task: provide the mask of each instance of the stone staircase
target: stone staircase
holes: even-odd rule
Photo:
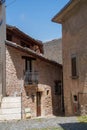
[[[1,102],[0,113],[0,120],[4,121],[5,120],[20,120],[21,118],[21,97],[3,97]]]

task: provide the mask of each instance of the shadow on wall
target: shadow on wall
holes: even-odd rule
[[[47,97],[46,95],[47,98],[46,99],[50,98],[49,97],[48,91],[50,86],[51,97],[52,109],[53,115],[57,116],[60,115],[64,114],[63,111],[64,113],[63,109],[64,111],[64,107],[63,106],[65,105],[62,105],[62,100],[60,99],[64,98],[60,95],[63,94],[59,92],[60,86],[58,85],[59,83],[58,82],[61,81],[62,81],[62,67],[54,65],[55,64],[50,64],[43,61],[37,60],[37,63],[36,63],[39,69],[40,75],[39,80],[40,78],[40,82],[38,83],[42,84],[49,86],[47,89],[48,89],[46,93]],[[56,86],[55,85],[55,81],[59,81],[57,82],[58,84]],[[50,101],[49,100],[47,104],[49,104]],[[61,91],[63,91],[62,88]],[[62,106],[63,108],[61,108]],[[38,64],[39,63],[41,64]]]
[[[12,65],[9,66],[12,66],[12,71],[10,72],[14,73],[15,73],[15,74],[19,80],[23,79],[23,74],[24,64],[24,60],[22,58],[22,53],[13,48],[9,47],[7,47],[10,57],[11,61],[10,62],[12,61]]]

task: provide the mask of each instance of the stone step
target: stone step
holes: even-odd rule
[[[7,114],[21,114],[21,108],[15,108],[11,109],[0,109],[0,115]]]
[[[19,102],[12,102],[10,103],[6,102],[2,102],[1,107],[2,109],[9,108],[21,108],[21,102],[17,103]]]
[[[9,103],[16,102],[20,102],[21,101],[21,97],[5,97],[2,99],[2,103],[5,102]]]
[[[4,121],[7,120],[20,120],[21,118],[21,114],[7,114],[3,115],[0,115],[0,120]]]

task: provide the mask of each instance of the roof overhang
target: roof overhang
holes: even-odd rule
[[[57,23],[61,23],[60,24],[64,22],[62,21],[64,21],[67,14],[71,12],[69,11],[73,9],[71,8],[73,8],[82,0],[71,0],[59,11],[61,12],[59,12],[53,17],[52,21]]]
[[[23,37],[28,40],[31,40],[34,44],[38,45],[43,46],[42,42],[38,40],[34,40],[36,39],[30,37],[30,36],[26,34],[15,26],[7,25],[6,24],[6,28],[12,32],[17,34],[19,36],[23,38]]]
[[[24,47],[21,46],[13,42],[6,40],[5,43],[6,45],[14,48],[20,51],[28,54],[34,57],[35,58],[41,59],[42,60],[48,63],[50,63],[54,65],[56,65],[60,67],[62,67],[62,65],[58,63],[47,58],[43,55],[41,54],[39,54],[28,48]]]
[[[14,36],[14,34],[21,38],[24,42],[25,40],[27,44],[28,42],[32,44],[33,45],[38,45],[41,52],[42,54],[43,52],[43,46],[42,42],[31,37],[16,27],[15,26],[7,25],[6,24],[7,33],[9,33],[9,32],[13,34]]]

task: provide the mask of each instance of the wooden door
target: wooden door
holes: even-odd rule
[[[37,116],[41,116],[41,92],[37,92]]]

